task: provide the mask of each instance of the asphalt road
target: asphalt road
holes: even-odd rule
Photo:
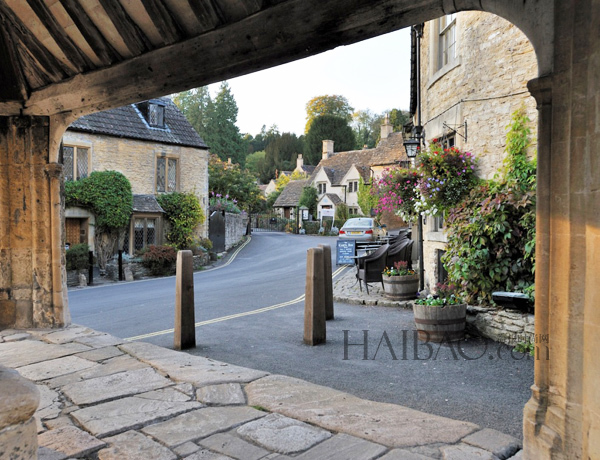
[[[394,403],[431,413],[471,422],[522,438],[522,409],[531,394],[529,388],[533,382],[533,360],[494,342],[473,338],[451,345],[415,344],[413,312],[399,308],[359,306],[335,303],[335,320],[328,322],[327,343],[316,347],[305,346],[302,341],[303,301],[298,299],[304,294],[306,250],[323,243],[330,244],[335,254],[335,238],[293,235],[277,233],[254,233],[251,241],[227,266],[195,274],[196,322],[204,323],[196,328],[197,347],[189,352],[225,362],[300,378],[347,392],[371,400]],[[174,277],[69,291],[69,300],[74,323],[81,324],[125,338],[141,336],[143,340],[165,347],[172,347],[173,335],[167,331],[173,327]]]

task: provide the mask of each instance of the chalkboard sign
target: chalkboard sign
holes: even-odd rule
[[[351,239],[345,240],[339,239],[337,240],[336,261],[336,265],[349,264],[353,265],[355,262],[355,250],[356,240]]]

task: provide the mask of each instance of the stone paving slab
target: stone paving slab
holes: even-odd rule
[[[55,388],[61,387],[71,383],[78,382],[99,377],[107,376],[126,371],[149,368],[148,365],[137,360],[128,355],[124,355],[109,359],[101,363],[97,363],[93,366],[85,370],[66,375],[52,379],[46,382],[50,387]]]
[[[71,343],[63,345],[50,344],[34,340],[26,340],[24,341],[0,343],[0,364],[13,369],[74,354],[77,353],[90,350],[90,347],[80,344],[75,344]]]
[[[433,458],[401,449],[395,449],[386,454],[378,460],[433,460]]]
[[[145,427],[142,431],[168,446],[175,446],[190,441],[194,441],[235,427],[242,424],[265,416],[265,413],[249,407],[237,407],[211,407],[203,408],[186,413],[166,421]]]
[[[269,376],[248,384],[245,388],[249,405],[264,407],[271,411],[281,413],[293,418],[314,424],[330,430],[349,434],[391,447],[408,447],[441,442],[449,444],[455,443],[477,430],[478,426],[471,423],[458,421],[437,416],[395,405],[364,400],[342,392],[286,376]]]
[[[56,418],[61,414],[61,405],[59,393],[42,384],[43,385],[36,385],[40,394],[40,402],[35,415],[38,419],[43,420]]]
[[[463,439],[463,442],[491,452],[502,460],[509,458],[522,448],[522,445],[521,441],[513,437],[492,429],[484,429]]]
[[[272,451],[284,454],[290,454],[299,452],[310,448],[316,444],[332,437],[330,432],[314,427],[294,419],[277,414],[270,414],[265,417],[250,423],[244,425],[237,429],[237,433],[247,439]]]
[[[33,381],[39,381],[46,380],[83,370],[95,366],[95,363],[75,356],[66,356],[60,358],[28,365],[17,368],[18,372],[24,377]]]
[[[462,443],[457,445],[442,448],[443,460],[499,460],[497,456],[488,451]]]
[[[302,454],[296,457],[296,460],[312,460],[316,459],[323,460],[371,460],[380,457],[387,449],[386,447],[363,439],[344,434],[338,434],[333,437],[321,443]]]
[[[197,391],[197,399],[204,404],[213,405],[239,405],[247,403],[244,393],[240,384],[236,383],[226,383],[228,384],[211,385],[200,388]]]
[[[212,452],[206,449],[202,449],[189,456],[185,457],[185,460],[235,460],[228,456],[221,454]]]
[[[60,428],[44,432],[38,436],[38,443],[40,447],[44,447],[50,451],[56,452],[62,454],[66,457],[81,457],[96,451],[105,446],[105,442],[100,440],[86,432],[74,426],[67,426]]]
[[[158,374],[154,369],[149,368],[128,371],[73,383],[67,385],[62,388],[63,393],[76,405],[84,405],[96,403],[107,400],[157,389],[172,385],[171,381]]]
[[[92,434],[99,437],[118,434],[131,429],[136,429],[153,422],[167,419],[188,411],[201,407],[200,403],[192,401],[178,402],[149,399],[145,397],[132,396],[77,410],[71,413],[72,417],[85,429]]]
[[[270,452],[260,447],[256,446],[228,433],[218,433],[198,442],[203,446],[213,451],[224,455],[228,455],[236,459],[253,460],[258,460],[270,454]]]
[[[191,383],[197,386],[226,383],[246,383],[268,375],[268,373],[212,360],[207,358],[195,356],[167,349],[143,342],[136,342],[123,344],[119,348],[134,357],[169,375],[174,381]]]
[[[97,348],[77,354],[75,356],[92,361],[98,362],[107,360],[108,359],[123,355],[124,353],[115,346],[107,346],[102,348]]]
[[[178,456],[165,447],[140,433],[135,431],[128,431],[122,434],[102,439],[110,446],[98,452],[98,460],[176,460]]]

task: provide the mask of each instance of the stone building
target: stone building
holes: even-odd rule
[[[129,105],[84,116],[71,124],[62,138],[62,154],[66,180],[76,180],[86,177],[93,171],[114,170],[123,174],[130,181],[134,197],[132,218],[125,239],[123,249],[130,254],[151,244],[164,244],[164,212],[156,200],[156,195],[175,191],[196,193],[206,216],[208,203],[208,147],[171,100],[166,97]],[[66,242],[70,244],[87,243],[94,249],[94,217],[89,211],[79,208],[67,208],[65,212]],[[197,236],[207,237],[207,220],[197,228]]]
[[[491,179],[498,171],[505,156],[506,134],[512,113],[522,106],[531,121],[531,132],[536,133],[537,121],[536,102],[527,89],[527,82],[537,75],[537,63],[533,47],[525,35],[515,25],[493,14],[475,11],[450,14],[425,23],[420,45],[420,93],[423,129],[426,143],[434,139],[441,139],[446,146],[454,146],[474,154],[478,160],[478,177]],[[443,218],[424,218],[424,263],[426,284],[432,286],[446,279],[446,273],[440,259],[444,252],[446,240]],[[417,109],[415,62],[413,63],[411,114],[415,114],[415,126]],[[530,154],[535,156],[537,144],[530,147]]]

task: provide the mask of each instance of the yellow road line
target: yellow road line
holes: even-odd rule
[[[249,311],[217,318],[195,323],[195,328],[199,327],[242,317],[263,313],[296,304],[303,301],[306,296],[303,294],[295,299],[278,304]],[[123,339],[129,341],[141,340],[147,338],[174,333],[174,328],[164,330],[136,336]],[[331,278],[337,277],[340,274],[348,267],[343,266],[334,271]],[[236,251],[232,257],[237,253]]]

